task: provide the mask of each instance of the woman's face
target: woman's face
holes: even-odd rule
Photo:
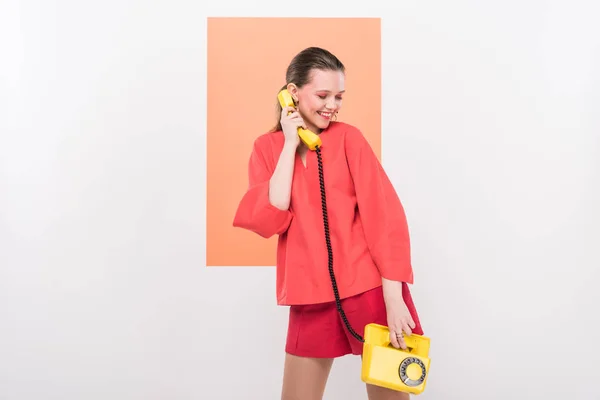
[[[291,91],[297,97],[297,107],[301,115],[309,130],[318,133],[327,128],[333,116],[341,109],[342,103],[342,96],[345,90],[345,77],[342,71],[320,70],[315,69],[311,73],[311,78],[309,82],[301,88]]]

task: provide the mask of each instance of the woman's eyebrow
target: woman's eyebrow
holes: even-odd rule
[[[315,90],[318,92],[323,92],[330,93],[331,91],[325,89],[321,89],[319,90]],[[338,93],[345,93],[345,90],[341,90],[343,91],[339,91]]]

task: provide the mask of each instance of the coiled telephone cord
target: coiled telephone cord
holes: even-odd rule
[[[333,268],[333,256],[330,236],[328,219],[326,198],[325,189],[323,169],[321,150],[320,145],[315,148],[317,156],[320,186],[323,218],[325,237],[328,254],[328,267],[336,302],[337,309],[348,331],[359,341],[364,343],[363,337],[353,330],[348,320],[342,307],[336,280]]]

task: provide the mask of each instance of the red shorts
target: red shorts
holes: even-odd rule
[[[285,351],[290,354],[303,357],[326,358],[335,358],[349,354],[362,355],[363,344],[355,338],[347,329],[338,311],[335,301],[330,303],[290,306],[289,321]],[[364,327],[371,322],[387,326],[387,314],[381,286],[366,292],[341,300],[342,306],[350,325],[356,333],[364,337]],[[412,332],[422,335],[422,329],[407,285],[403,283],[403,296],[406,304],[416,325]]]

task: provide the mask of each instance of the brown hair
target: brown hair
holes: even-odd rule
[[[293,58],[288,67],[286,73],[286,84],[281,87],[279,91],[285,89],[289,83],[293,83],[299,88],[309,83],[311,70],[316,69],[326,71],[328,70],[345,72],[345,67],[341,61],[334,55],[330,52],[322,48],[316,47],[308,47],[300,52]],[[280,121],[282,108],[277,100],[277,122],[270,132],[275,132],[282,129]]]

